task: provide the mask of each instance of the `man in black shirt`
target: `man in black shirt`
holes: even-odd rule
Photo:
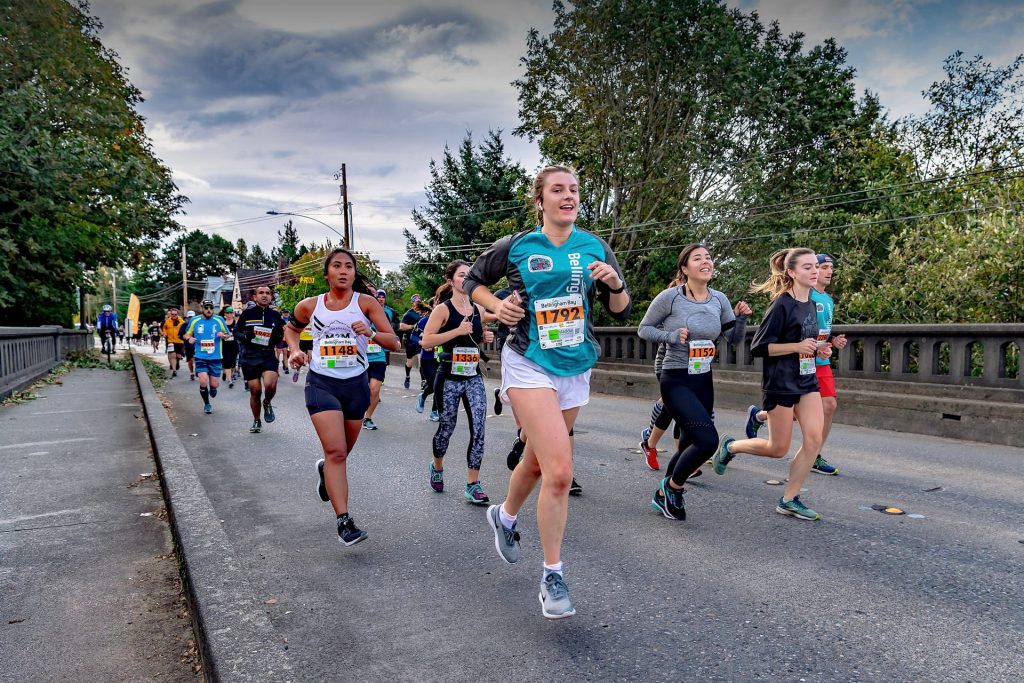
[[[405,346],[406,359],[405,370],[404,388],[408,389],[410,385],[410,374],[420,350],[419,336],[416,329],[417,324],[424,315],[423,305],[418,294],[414,294],[411,299],[412,307],[403,316],[399,325],[398,333],[406,335]]]
[[[284,322],[280,313],[270,307],[272,293],[269,286],[259,286],[254,295],[255,305],[244,310],[235,324],[234,335],[239,344],[239,365],[250,392],[250,406],[254,419],[250,432],[258,434],[261,430],[260,409],[262,403],[263,419],[268,423],[273,422],[275,418],[271,402],[276,393],[278,378],[278,362],[275,356],[275,347],[283,338]]]

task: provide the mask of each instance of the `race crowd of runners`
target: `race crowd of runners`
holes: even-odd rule
[[[543,552],[539,597],[544,618],[557,619],[574,615],[561,552],[570,495],[583,492],[573,475],[573,433],[579,413],[589,401],[591,371],[600,354],[593,327],[594,306],[599,303],[614,320],[625,321],[632,311],[631,295],[614,253],[603,239],[575,226],[580,202],[578,176],[569,166],[548,166],[535,177],[532,192],[538,227],[499,239],[473,262],[452,261],[432,298],[412,297],[412,308],[399,318],[387,302],[387,295],[359,272],[353,253],[334,248],[322,263],[328,291],[300,301],[291,312],[275,310],[271,287],[259,287],[241,312],[203,300],[200,314],[170,309],[165,321],[147,327],[155,352],[164,338],[172,378],[178,376],[183,358],[209,415],[222,381],[232,389],[240,374],[249,392],[253,434],[275,420],[273,404],[280,372],[297,378],[306,365],[305,403],[324,455],[316,464],[319,497],[335,509],[338,540],[348,547],[369,537],[355,522],[348,505],[348,460],[363,430],[378,430],[373,418],[392,353],[405,352],[403,387],[410,388],[412,370],[418,365],[420,386],[415,409],[437,423],[424,479],[434,491],[445,491],[445,459],[462,407],[470,431],[463,496],[468,503],[483,506],[499,557],[508,564],[520,561],[520,511],[537,486],[536,525]],[[762,358],[762,399],[750,407],[741,439],[719,430],[714,411],[713,364],[720,339],[742,345],[752,307],[746,300],[735,303],[710,285],[715,269],[713,255],[704,245],[690,244],[678,254],[676,278],[651,302],[638,328],[639,337],[658,345],[655,369],[661,390],[639,444],[649,469],[660,470],[657,445],[672,426],[676,446],[650,502],[667,520],[686,520],[685,485],[707,463],[721,476],[738,455],[782,458],[790,448],[795,420],[803,436],[775,511],[804,521],[821,519],[798,496],[809,472],[836,476],[839,470],[820,455],[837,406],[830,360],[832,349],[846,346],[845,336],[832,334],[834,302],[825,291],[833,276],[834,257],[803,248],[784,249],[771,255],[767,277],[750,289],[771,299],[751,344],[752,355]],[[505,461],[512,472],[507,490],[493,504],[480,479],[489,401],[481,372],[486,346],[500,353],[501,385],[494,392],[494,413],[509,405],[519,430]]]

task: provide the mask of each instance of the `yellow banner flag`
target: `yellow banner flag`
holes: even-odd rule
[[[126,334],[134,335],[138,333],[139,327],[140,302],[136,294],[131,293],[127,311],[127,317],[131,322],[132,330],[131,328],[130,334],[126,329]]]

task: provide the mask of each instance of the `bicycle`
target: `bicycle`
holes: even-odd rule
[[[114,346],[116,337],[114,331],[107,329],[103,329],[101,332],[101,352],[107,356],[108,367],[111,367],[111,357],[114,350]]]

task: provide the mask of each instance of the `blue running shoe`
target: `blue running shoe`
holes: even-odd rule
[[[434,410],[432,410],[429,416],[430,421],[435,422],[439,422],[440,417],[438,411]]]
[[[346,546],[351,546],[364,540],[368,537],[368,533],[356,527],[353,520],[347,513],[337,519],[337,530],[339,541]]]
[[[208,415],[213,413],[212,405],[208,403],[207,403],[205,404],[204,405],[204,413]]]
[[[838,475],[839,471],[839,468],[834,466],[829,463],[819,454],[811,468],[814,472],[825,475]]]
[[[756,438],[758,430],[762,427],[764,423],[758,420],[756,416],[760,410],[757,406],[751,405],[748,409],[748,418],[745,431],[747,438]]]
[[[276,418],[271,404],[267,402],[263,402],[263,417],[265,422],[269,423],[273,422]]]
[[[425,398],[422,390],[417,397],[416,408],[416,413],[423,413],[425,405]]]

